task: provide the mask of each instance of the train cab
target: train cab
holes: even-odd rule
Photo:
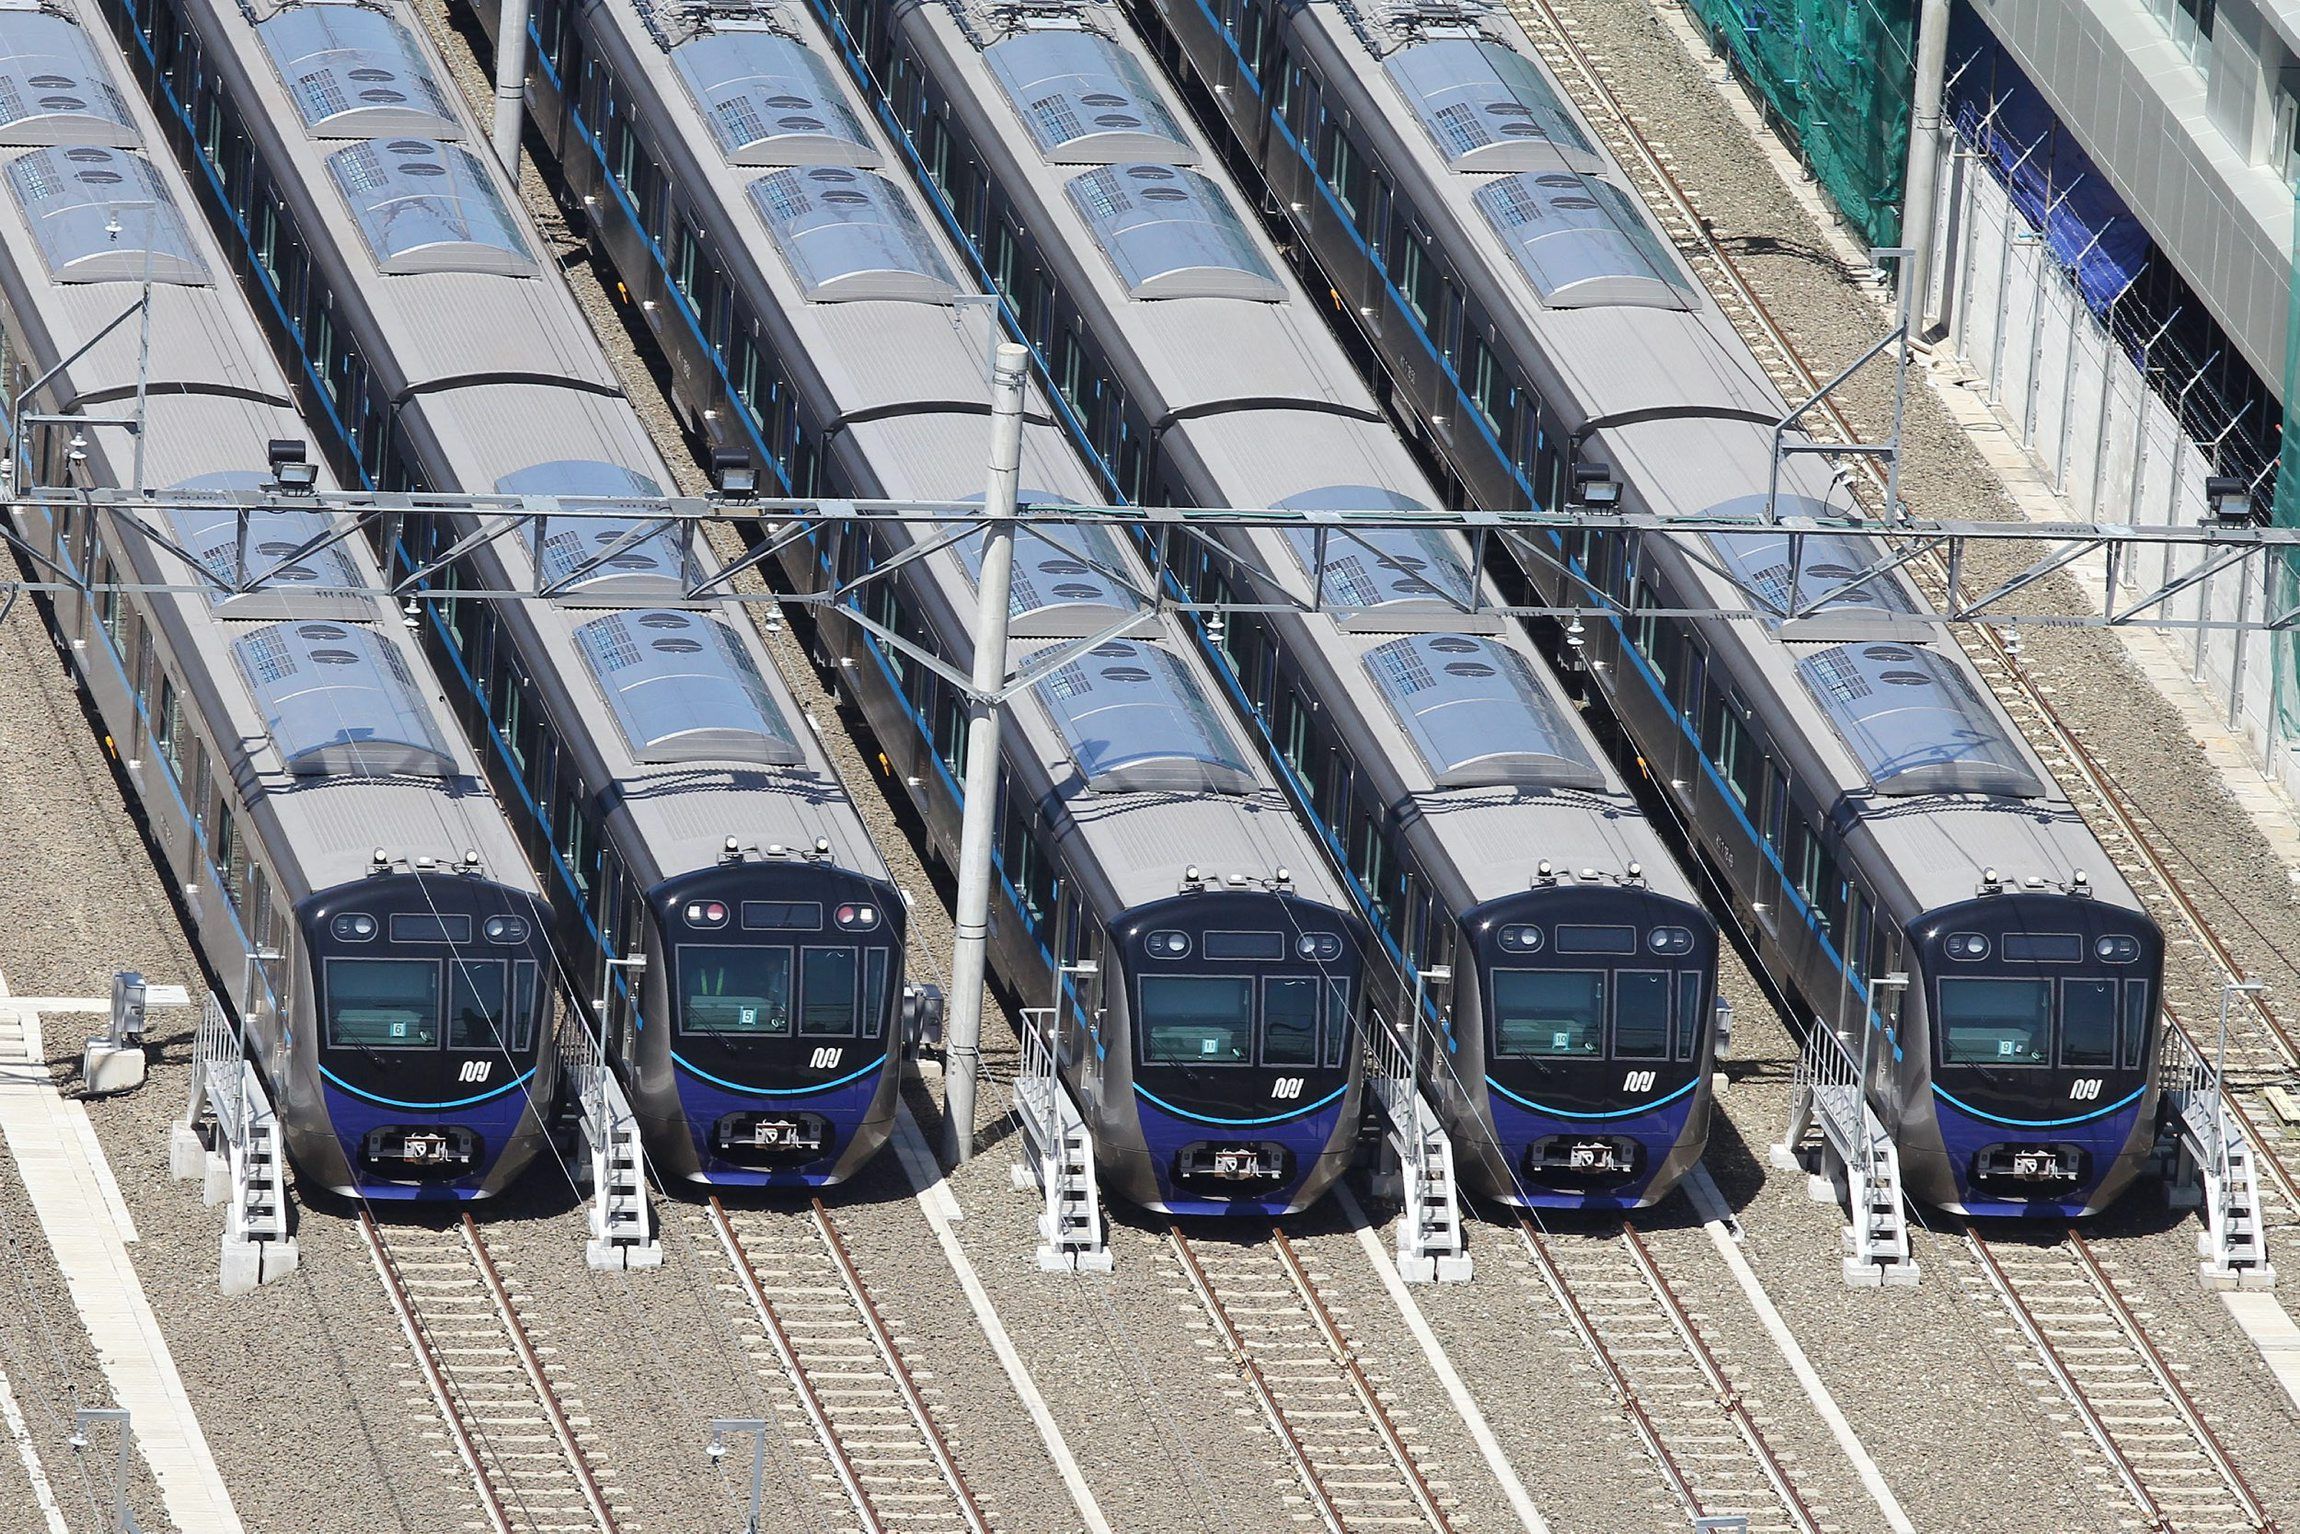
[[[541,1137],[557,1072],[550,1019],[556,990],[547,912],[536,898],[471,873],[396,867],[379,856],[376,874],[308,898],[296,911],[313,971],[310,977],[319,1092],[325,1114],[287,1114],[289,1149],[297,1164],[339,1194],[375,1199],[472,1199],[497,1193],[511,1179],[497,1168],[523,1166]],[[292,1028],[278,1042],[291,1061],[299,1055]],[[272,1080],[293,1079],[298,1073],[274,1071]]]
[[[2159,929],[2143,914],[2084,894],[2009,890],[1929,912],[1911,931],[1919,979],[1916,997],[1926,1032],[1896,1043],[1896,1049],[1923,1048],[1930,1071],[1929,1094],[1903,1093],[1902,1113],[1934,1120],[1936,1136],[1903,1135],[1904,1174],[1917,1196],[1964,1213],[2070,1217],[2103,1208],[2137,1172],[2153,1141],[2155,1072],[2163,949]]]
[[[1362,929],[1341,911],[1278,891],[1221,889],[1190,893],[1130,911],[1110,935],[1118,978],[1103,994],[1116,1035],[1090,1024],[1090,1048],[1065,1050],[1093,1067],[1087,1096],[1113,1121],[1131,1116],[1133,1134],[1113,1134],[1104,1178],[1127,1199],[1164,1213],[1283,1215],[1311,1204],[1345,1170],[1355,1146],[1362,1075]]]
[[[888,884],[818,860],[796,855],[730,863],[666,881],[648,895],[654,930],[637,1025],[621,1056],[635,1068],[634,1105],[661,1176],[725,1186],[821,1186],[848,1175],[882,1146],[892,1130],[899,1086],[899,1008],[905,923],[899,896]]]
[[[1480,1193],[1523,1207],[1634,1208],[1656,1201],[1700,1157],[1708,1126],[1717,943],[1716,926],[1701,907],[1631,884],[1544,874],[1533,889],[1484,904],[1465,919],[1470,975],[1457,974],[1451,1021],[1430,1075],[1446,1102],[1463,1177]]]

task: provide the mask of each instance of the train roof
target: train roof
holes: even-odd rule
[[[93,339],[137,299],[147,269],[154,280],[144,478],[159,502],[146,515],[187,553],[227,575],[237,555],[236,496],[256,493],[269,477],[268,444],[306,436],[279,367],[260,339],[225,257],[190,198],[147,106],[118,77],[111,36],[72,3],[37,9],[0,4],[0,79],[62,76],[75,84],[32,93],[42,106],[0,122],[0,281],[38,356],[59,359],[89,345],[54,382],[59,398],[107,416],[130,407],[138,375],[139,325],[131,322]],[[341,587],[375,588],[379,578],[363,543],[353,538],[296,559],[286,580],[247,598],[189,591],[146,598],[183,685],[182,704],[241,802],[277,827],[265,840],[291,898],[364,877],[379,846],[394,860],[433,859],[448,868],[475,851],[485,875],[516,888],[534,889],[522,853],[445,706],[430,668],[396,611]],[[250,570],[279,566],[330,524],[315,511],[254,514],[246,543]],[[113,546],[141,582],[193,586],[198,578],[191,563],[114,524]],[[99,483],[129,484],[135,447],[124,427],[85,427],[89,470]],[[0,85],[0,104],[25,104]]]
[[[727,249],[757,252],[746,273],[766,322],[785,332],[784,354],[808,359],[846,459],[879,498],[926,501],[979,498],[986,475],[986,364],[999,336],[981,305],[955,301],[979,280],[909,182],[874,113],[854,102],[843,69],[801,66],[790,44],[818,62],[836,57],[814,20],[792,8],[764,7],[740,19],[615,6],[601,10],[650,89],[633,110],[651,115],[655,138],[717,202]],[[1298,894],[1341,906],[1347,898],[1246,738],[1180,621],[1153,613],[1084,655],[1059,652],[1099,633],[1118,590],[1146,590],[1149,574],[1127,540],[1110,540],[1081,562],[1079,546],[1017,538],[1010,664],[1031,669],[1066,659],[1007,714],[1007,740],[1037,766],[1057,834],[1084,836],[1110,899],[1128,907],[1179,893],[1184,868],[1263,881],[1286,868]],[[1027,397],[1020,489],[1024,498],[1099,505],[1104,493],[1052,420],[1052,406],[1034,384]],[[963,671],[972,661],[973,562],[953,547],[922,559],[920,581],[944,657]],[[765,108],[771,81],[787,81],[827,130],[786,136],[751,118]],[[914,523],[884,530],[893,546],[934,534]],[[1084,582],[1096,593],[1084,603],[1061,593]],[[828,276],[838,259],[854,263],[849,278]],[[1095,576],[1101,562],[1122,581]],[[717,107],[741,95],[749,107]]]
[[[812,728],[746,616],[731,604],[702,608],[683,601],[688,586],[721,568],[707,540],[658,530],[616,499],[669,494],[674,482],[573,297],[542,250],[471,113],[413,12],[403,5],[302,0],[253,11],[210,5],[269,121],[249,128],[290,160],[304,188],[297,215],[319,220],[313,241],[337,252],[357,289],[338,302],[365,306],[387,348],[392,387],[413,401],[460,489],[469,493],[589,498],[580,514],[537,524],[472,556],[515,589],[537,579],[564,584],[559,601],[524,603],[521,615],[549,663],[536,680],[563,689],[562,716],[612,785],[608,807],[630,816],[654,865],[633,872],[650,880],[713,865],[730,837],[747,847],[828,845],[838,865],[882,880],[889,874]],[[348,105],[380,91],[400,99],[378,114]]]

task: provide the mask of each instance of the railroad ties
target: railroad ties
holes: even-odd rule
[[[1994,1291],[2044,1365],[2044,1377],[2032,1382],[2039,1395],[2064,1399],[2091,1441],[2148,1521],[2148,1527],[2174,1534],[2201,1534],[2205,1531],[2272,1531],[2276,1528],[2237,1466],[2131,1308],[2091,1246],[2073,1229],[2051,1244],[1991,1243],[1969,1228],[1964,1239],[1982,1280]]]
[[[814,1200],[806,1211],[735,1210],[713,1197],[708,1216],[719,1246],[729,1261],[742,1302],[760,1326],[752,1356],[762,1375],[784,1385],[830,1467],[828,1502],[866,1534],[900,1531],[989,1531],[986,1521],[952,1456],[917,1378],[822,1201]]]
[[[1806,1502],[1635,1228],[1623,1221],[1617,1236],[1543,1234],[1521,1213],[1517,1230],[1531,1265],[1593,1361],[1675,1496],[1692,1518],[1746,1517],[1749,1534],[1822,1534],[1820,1516]]]
[[[611,1483],[594,1464],[582,1430],[589,1425],[562,1402],[518,1307],[518,1300],[469,1215],[449,1229],[384,1228],[363,1208],[360,1230],[448,1438],[452,1452],[471,1482],[485,1526],[496,1534],[625,1534],[638,1526],[619,1522]]]
[[[1178,1226],[1170,1227],[1170,1243],[1197,1299],[1297,1475],[1314,1516],[1331,1534],[1380,1529],[1421,1528],[1452,1534],[1444,1483],[1430,1480],[1301,1258],[1281,1231],[1272,1228],[1265,1239],[1194,1242]]]

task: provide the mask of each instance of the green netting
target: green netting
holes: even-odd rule
[[[2300,425],[2296,425],[2296,412],[2300,412],[2300,259],[2296,259],[2288,314],[2283,383],[2283,425],[2272,519],[2277,526],[2300,526],[2300,450]],[[2270,634],[2272,701],[2271,739],[2300,743],[2300,632],[2290,630]],[[2271,614],[2282,614],[2300,607],[2300,553],[2287,552],[2279,556]],[[2295,202],[2295,254],[2300,257],[2300,201]]]
[[[1751,82],[1838,210],[1874,247],[1897,244],[1913,88],[1915,0],[1691,0],[1691,7],[1711,37]]]

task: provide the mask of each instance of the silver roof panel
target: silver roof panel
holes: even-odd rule
[[[355,142],[327,156],[327,165],[379,269],[388,276],[432,272],[459,272],[517,276],[533,275],[536,263],[484,166],[465,148],[426,137]]]
[[[804,762],[805,753],[739,638],[709,614],[653,610],[618,612],[590,620],[573,631],[593,680],[611,709],[635,760],[645,764],[744,762],[786,767]]]
[[[31,147],[87,143],[128,148],[140,142],[127,108],[82,28],[57,14],[29,10],[0,10],[0,145]]]
[[[108,147],[83,145],[37,149],[8,164],[7,180],[54,281],[74,283],[152,280],[182,286],[206,285],[209,273],[162,178],[139,154]]]
[[[868,171],[820,166],[775,172],[751,182],[750,197],[772,234],[778,251],[810,301],[825,302],[873,300],[947,302],[957,291],[957,281],[903,194],[883,178]]]
[[[1973,792],[2027,798],[2043,797],[2045,790],[1971,681],[1954,661],[1923,647],[1893,643],[1839,644],[1804,655],[1796,664],[1797,677],[1880,793],[1891,795]]]
[[[233,641],[232,652],[287,770],[299,776],[374,777],[398,774],[431,777],[454,776],[455,759],[401,655],[371,630],[324,622],[269,624]]]
[[[1650,226],[1638,202],[1609,183],[1590,176],[1558,171],[1514,175],[1483,185],[1472,195],[1475,203],[1549,308],[1615,305],[1691,309],[1693,285]]]
[[[1596,149],[1538,69],[1525,58],[1500,44],[1463,38],[1419,41],[1390,56],[1384,65],[1388,76],[1415,113],[1451,169],[1464,172],[1505,172],[1596,168],[1601,162]]]
[[[883,163],[826,66],[795,39],[760,30],[739,29],[702,34],[674,48],[670,56],[682,83],[726,159],[738,166],[789,166],[815,164],[875,167]]]
[[[627,604],[637,601],[677,602],[684,599],[697,573],[667,524],[620,548],[615,547],[636,530],[662,518],[645,516],[637,506],[625,517],[610,503],[583,506],[583,517],[536,518],[531,538],[541,588],[560,587],[554,599],[569,605]],[[652,497],[661,493],[652,478],[614,464],[588,460],[556,460],[527,467],[498,479],[493,489],[499,494],[598,498],[605,503],[621,497]]]
[[[1082,638],[1104,632],[1132,613],[1147,613],[1147,604],[1139,593],[1113,575],[1133,576],[1134,565],[1107,528],[1071,524],[1023,528],[1016,530],[1010,584],[1010,636],[1017,638]],[[974,531],[954,543],[970,582],[978,586],[987,534]]]
[[[272,66],[313,137],[326,139],[414,136],[434,138],[460,138],[458,123],[413,34],[383,11],[352,3],[295,4],[258,23],[256,29]]]
[[[1362,664],[1417,751],[1436,786],[1443,789],[1501,785],[1603,792],[1608,786],[1605,775],[1584,750],[1564,709],[1539,683],[1523,656],[1491,640],[1456,633],[1402,637],[1368,651]]]
[[[1888,573],[1848,586],[1873,562],[1876,550],[1867,542],[1838,532],[1804,533],[1798,554],[1797,605],[1805,615],[1859,611],[1909,617],[1919,612],[1915,598]],[[1724,566],[1774,612],[1787,613],[1789,602],[1790,535],[1784,531],[1710,534],[1703,535]]]
[[[1098,244],[1132,297],[1139,299],[1202,297],[1281,302],[1286,293],[1221,188],[1198,172],[1154,163],[1106,166],[1080,174],[1068,182],[1067,195],[1089,224]]]
[[[341,542],[317,549],[288,565],[281,562],[304,546],[336,530],[328,515],[316,509],[249,509],[243,565],[248,576],[264,578],[262,588],[237,596],[210,587],[208,605],[229,619],[340,619],[360,622],[374,617],[373,599],[356,594],[368,585],[348,550]],[[268,477],[259,471],[228,471],[202,476],[172,488],[182,501],[167,508],[167,520],[176,542],[217,578],[230,583],[242,559],[238,496],[261,496]],[[209,504],[184,504],[214,496]]]
[[[1122,640],[1098,645],[1082,657],[1056,669],[1035,688],[1089,790],[1109,792],[1149,791],[1244,794],[1254,791],[1257,779],[1216,711],[1179,658],[1159,647]]]
[[[987,47],[983,54],[1046,159],[1056,164],[1195,163],[1199,159],[1136,60],[1107,39],[1086,31],[1060,29],[1023,32]]]

